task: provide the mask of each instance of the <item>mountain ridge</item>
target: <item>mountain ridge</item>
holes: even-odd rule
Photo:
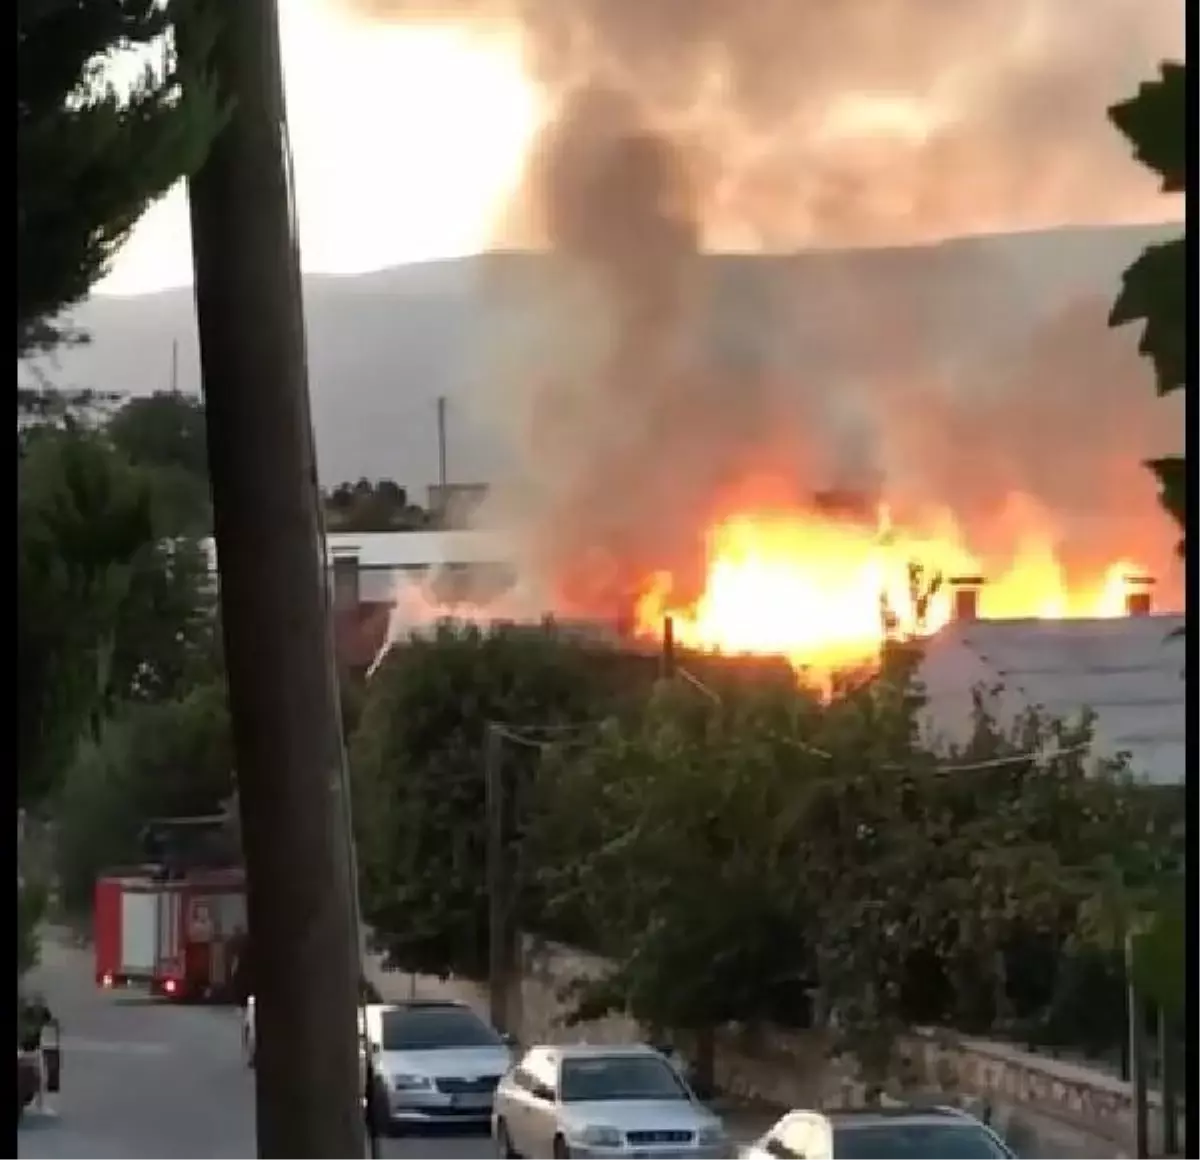
[[[389,476],[413,487],[436,478],[435,399],[448,397],[450,466],[453,479],[478,480],[505,474],[507,449],[486,416],[505,404],[501,380],[512,374],[513,362],[536,369],[551,338],[555,309],[560,309],[562,265],[552,254],[506,251],[352,275],[304,275],[312,401],[322,472],[326,479]],[[1004,358],[1023,347],[1044,321],[1081,299],[1111,302],[1118,290],[1121,272],[1146,244],[1174,235],[1179,225],[1084,227],[950,240],[932,245],[813,251],[782,255],[706,254],[696,268],[707,305],[697,325],[706,332],[706,358],[742,360],[819,382],[871,371],[861,352],[863,320],[900,318],[905,333],[917,333],[936,359]],[[199,390],[198,354],[191,288],[185,287],[136,296],[95,296],[72,313],[92,341],[38,363],[56,384],[140,395],[175,384],[186,392]]]

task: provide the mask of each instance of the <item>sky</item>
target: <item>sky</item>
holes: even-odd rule
[[[497,212],[519,180],[522,160],[538,126],[538,94],[526,79],[519,46],[491,37],[487,43],[445,28],[403,28],[360,21],[329,0],[281,0],[281,35],[305,269],[326,273],[353,274],[400,264],[476,253],[487,245]],[[109,294],[137,294],[191,284],[190,236],[185,192],[179,187],[149,211],[97,290]],[[446,148],[453,141],[471,143],[468,150]]]
[[[1174,216],[1101,112],[1182,42],[1177,0],[1089,0],[1095,35],[1082,39],[1074,0],[868,0],[839,2],[840,24],[815,0],[760,0],[745,9],[735,0],[689,0],[678,23],[660,26],[641,17],[671,10],[653,0],[405,0],[278,0],[304,269],[314,273],[349,274],[476,253],[501,240],[521,242],[512,208],[529,158],[541,156],[543,125],[569,83],[617,74],[657,116],[703,192],[698,221],[706,248],[797,248],[817,237],[835,243],[874,244],[1098,221],[1160,221]],[[149,211],[97,290],[107,294],[139,294],[190,284],[191,264],[186,198],[180,187]],[[685,64],[716,37],[729,55],[724,70],[707,63],[700,89],[690,88]],[[569,8],[590,34],[562,39],[557,21]],[[581,59],[564,57],[558,74],[546,64],[565,45]]]

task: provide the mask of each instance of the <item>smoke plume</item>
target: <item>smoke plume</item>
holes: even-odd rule
[[[555,254],[552,305],[541,304],[526,354],[503,379],[503,410],[516,435],[525,485],[516,502],[538,568],[553,576],[567,606],[594,612],[619,602],[650,572],[667,565],[684,584],[698,580],[704,526],[740,500],[788,502],[832,486],[878,487],[914,510],[950,506],[986,556],[1012,550],[1020,522],[1046,520],[1058,547],[1083,568],[1091,557],[1143,548],[1166,566],[1172,534],[1156,510],[1152,482],[1138,461],[1159,449],[1174,420],[1154,397],[1128,337],[1105,332],[1105,303],[1079,303],[1052,319],[1037,314],[1015,272],[984,247],[875,254],[871,264],[844,253],[784,263],[769,286],[733,259],[700,259],[713,250],[861,249],[1072,223],[1163,220],[1177,214],[1106,119],[1105,109],[1182,48],[1182,4],[1168,0],[1063,0],[356,0],[355,8],[377,18],[520,30],[548,115],[499,240],[541,243]]]

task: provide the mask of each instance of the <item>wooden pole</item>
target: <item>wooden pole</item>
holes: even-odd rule
[[[1162,1117],[1162,1146],[1161,1151],[1164,1156],[1176,1156],[1179,1152],[1178,1112],[1178,1091],[1176,1067],[1174,1034],[1176,1029],[1174,1022],[1161,1006],[1158,1012],[1158,1048],[1159,1052]]]
[[[1134,1108],[1134,1157],[1138,1160],[1145,1160],[1149,1155],[1147,1068],[1143,1002],[1135,981],[1134,961],[1136,940],[1131,931],[1125,938],[1125,970],[1126,976],[1130,1077]]]
[[[502,1032],[511,1033],[510,1021],[511,959],[508,926],[510,921],[508,881],[505,845],[505,797],[503,779],[503,737],[498,727],[492,722],[487,729],[484,758],[485,765],[487,838],[486,843],[486,885],[488,904],[488,981],[490,1018],[494,1026]]]
[[[674,620],[669,614],[663,617],[662,629],[661,676],[665,679],[671,679],[675,674],[676,657],[675,653]]]
[[[359,966],[337,708],[337,680],[330,650],[300,285],[275,0],[192,0],[180,13],[180,52],[198,52],[207,32],[215,36],[207,64],[231,112],[202,167],[189,182],[193,259],[228,686],[238,775],[239,806],[247,877],[248,926],[257,1022],[256,1108],[259,1157],[361,1157],[365,1150],[356,1020]]]

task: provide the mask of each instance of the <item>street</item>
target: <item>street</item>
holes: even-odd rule
[[[45,1113],[30,1109],[18,1130],[17,1157],[68,1160],[211,1157],[217,1160],[255,1156],[253,1072],[241,1062],[239,1013],[227,1008],[181,1007],[153,1001],[137,994],[108,995],[94,987],[90,952],[48,939],[43,945],[42,962],[28,980],[29,990],[41,990],[63,1027],[63,1085]],[[437,1135],[386,1141],[383,1155],[391,1157],[481,1158],[492,1154],[487,1136]]]

